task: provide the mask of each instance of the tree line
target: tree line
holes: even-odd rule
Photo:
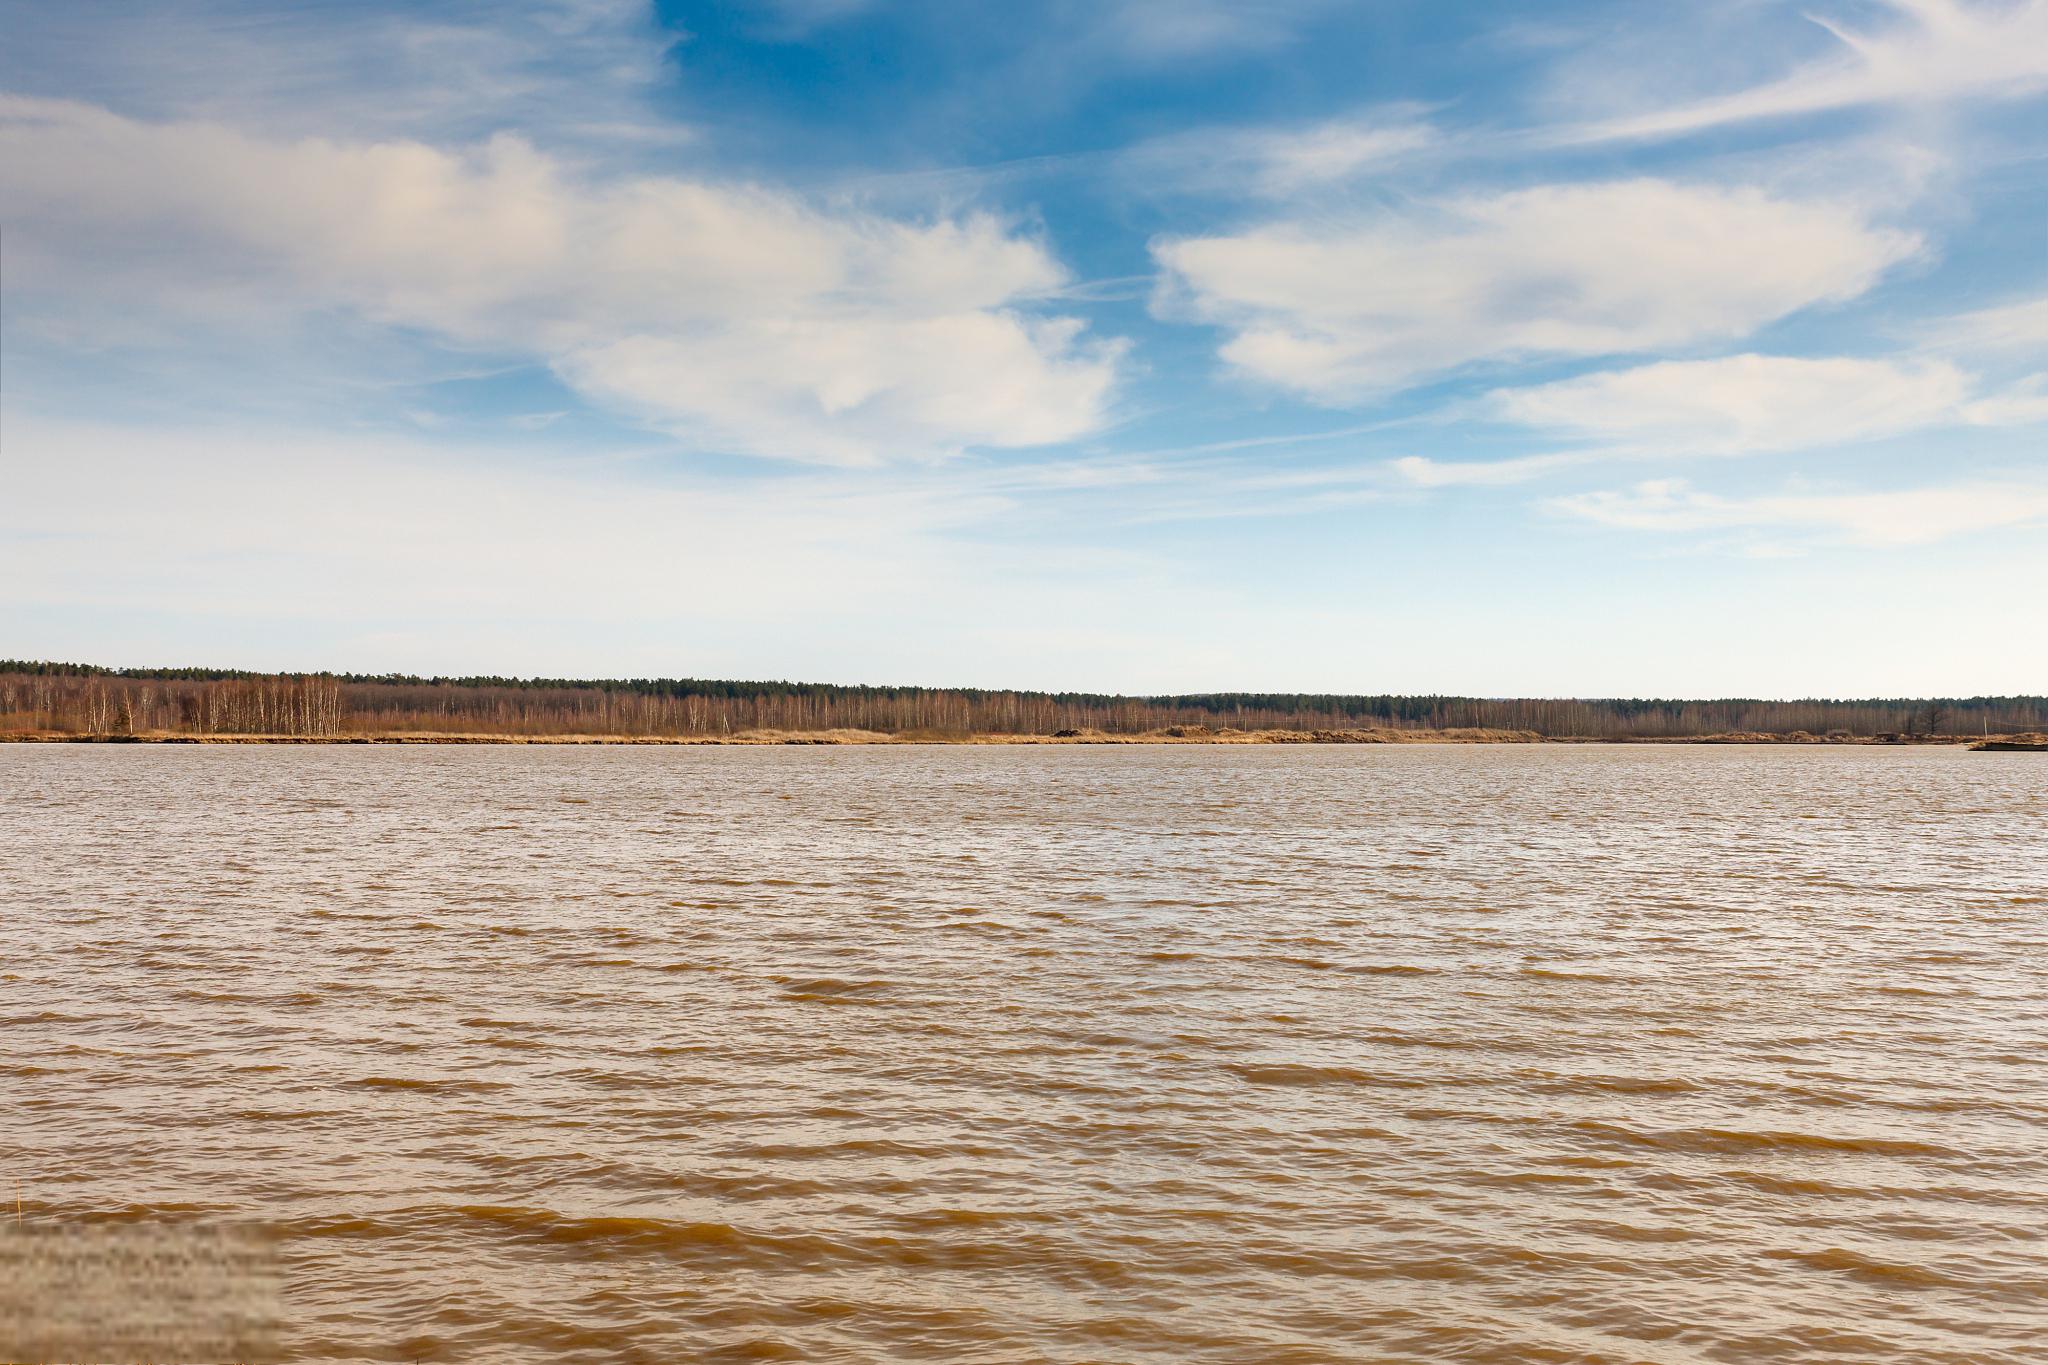
[[[1054,734],[1064,730],[1126,735],[1197,726],[1253,731],[1355,729],[1483,729],[1529,731],[1551,738],[1654,739],[1733,733],[1859,737],[1890,735],[1961,736],[2048,730],[2048,696],[1852,699],[1514,699],[1419,695],[1228,693],[1153,696],[682,679],[572,680],[317,673],[276,675],[200,668],[124,669],[35,661],[0,661],[0,732],[106,736],[263,734],[310,737],[368,734],[599,735],[714,738],[760,731],[859,730],[901,735]]]
[[[242,675],[208,680],[133,678],[110,672],[8,671],[11,666],[0,662],[0,732],[117,736],[160,734],[254,734],[325,737],[346,733],[352,718],[343,683],[317,675],[285,676]]]

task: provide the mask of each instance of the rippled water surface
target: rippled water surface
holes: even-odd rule
[[[1703,748],[209,748],[0,746],[0,1149],[30,1222],[266,1223],[282,1230],[291,1359],[394,1361],[942,1361],[2035,1362],[2048,1352],[2048,759],[1942,750]]]

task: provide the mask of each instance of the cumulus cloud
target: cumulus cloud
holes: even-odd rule
[[[1872,547],[1924,544],[1967,533],[2048,521],[2048,486],[1983,481],[1950,486],[1876,492],[1798,493],[1730,498],[1696,490],[1683,480],[1667,479],[1641,482],[1626,490],[1590,492],[1551,500],[1548,505],[1556,511],[1616,527],[1671,532],[1772,528],[1818,532]]]
[[[1759,190],[1637,179],[1464,196],[1342,222],[1286,219],[1233,235],[1161,239],[1153,247],[1167,277],[1158,308],[1231,328],[1223,358],[1253,378],[1329,403],[1357,400],[1480,361],[1637,352],[1737,337],[1806,306],[1855,297],[1921,245],[1915,234],[1876,226],[1851,203],[1777,197]]]
[[[1650,138],[1688,133],[1720,125],[1882,103],[1943,101],[1962,98],[2023,97],[2048,91],[2048,0],[1881,0],[1894,19],[1881,29],[1858,29],[1818,15],[1814,18],[1840,40],[1843,51],[1774,81],[1723,96],[1596,124],[1576,131],[1569,140]]]
[[[1069,318],[1037,323],[1004,312],[968,311],[907,318],[810,318],[733,322],[711,339],[642,335],[572,351],[556,363],[557,372],[583,392],[657,420],[685,419],[717,439],[765,453],[843,463],[864,463],[913,437],[942,447],[1043,445],[1079,436],[1095,425],[1110,386],[1114,348],[1079,344],[1080,322]]]
[[[479,349],[538,357],[591,397],[620,402],[685,437],[746,453],[848,463],[941,455],[968,446],[1019,446],[1080,436],[1102,422],[1119,347],[1084,339],[1077,321],[1036,316],[1030,309],[1066,277],[1044,246],[983,215],[913,223],[855,211],[827,212],[783,191],[673,177],[597,177],[508,135],[459,151],[413,142],[272,141],[201,123],[147,124],[73,102],[0,98],[0,154],[10,171],[0,195],[24,292],[48,296],[111,291],[124,301],[180,308],[340,309]]]

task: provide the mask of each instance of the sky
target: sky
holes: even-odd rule
[[[2048,0],[1496,0],[1013,0],[660,0],[0,1],[0,655],[100,663],[455,674],[736,677],[1162,693],[1219,690],[1778,697],[2048,692]]]

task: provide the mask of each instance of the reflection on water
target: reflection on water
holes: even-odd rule
[[[1944,750],[1637,748],[167,749],[0,747],[0,1152],[28,1223],[272,1224],[286,1274],[284,1344],[295,1360],[459,1361],[749,1359],[1005,1361],[2038,1362],[2048,1279],[2048,761]]]

